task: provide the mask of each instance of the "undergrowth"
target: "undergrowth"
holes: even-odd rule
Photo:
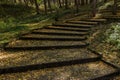
[[[40,11],[41,13],[37,15],[36,14],[35,9],[32,7],[28,7],[24,5],[18,4],[13,5],[11,4],[0,4],[0,44],[3,43],[9,42],[11,39],[15,38],[21,34],[21,32],[27,32],[25,31],[29,32],[32,29],[43,27],[43,26],[51,23],[55,21],[53,20],[63,17],[68,16],[68,14],[75,14],[76,10],[75,12],[76,9],[72,8],[67,9],[67,10],[63,8],[60,9],[56,8],[54,9],[56,10],[51,13],[51,11],[50,13],[49,11],[47,15],[43,13],[45,12],[44,11]],[[83,10],[89,11],[90,7],[86,6],[80,7],[83,7],[78,10],[81,12],[85,11]],[[32,25],[36,24],[35,25],[35,26]],[[71,15],[70,17],[72,17]]]
[[[106,34],[105,32],[107,39],[106,37],[106,42],[111,43],[109,44],[115,45],[119,50],[120,48],[120,23],[114,23],[116,24],[111,24],[111,28],[106,31]]]
[[[14,21],[16,20],[13,18],[9,18],[5,20],[1,20],[0,23],[0,44],[3,43],[7,42],[8,40],[9,42],[9,39],[18,35],[19,35],[20,32],[25,30],[29,30],[27,29],[29,28]]]

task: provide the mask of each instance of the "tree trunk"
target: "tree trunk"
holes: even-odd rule
[[[114,4],[112,14],[115,15],[117,14],[117,0],[114,0]]]
[[[76,12],[80,11],[79,10],[78,0],[75,0]]]
[[[35,1],[35,5],[37,14],[39,14],[39,6],[37,2],[37,0],[33,0]]]
[[[44,0],[44,2],[45,14],[47,14],[47,7],[46,2],[47,4],[46,0]]]
[[[58,0],[59,6],[59,8],[62,8],[61,1],[62,0]]]
[[[48,6],[50,10],[50,12],[52,12],[50,0],[48,0]]]
[[[81,0],[81,5],[84,5],[85,4],[84,0]]]
[[[68,9],[68,0],[65,0],[65,9]]]
[[[92,5],[93,5],[92,16],[95,17],[96,13],[96,9],[97,5],[96,7],[97,1],[95,0],[93,0]]]

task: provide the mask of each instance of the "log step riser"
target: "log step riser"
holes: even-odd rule
[[[90,33],[81,34],[69,33],[57,33],[51,32],[53,33],[47,32],[37,32],[33,31],[32,34],[36,34],[45,35],[57,35],[61,36],[59,35],[64,36],[62,35],[69,36],[79,36],[88,35]]]
[[[90,44],[85,44],[83,45],[76,45],[68,46],[70,45],[66,46],[67,45],[63,46],[65,45],[61,46],[45,46],[31,47],[5,47],[4,50],[16,50],[14,51],[21,50],[45,50],[58,49],[73,49],[77,48],[75,49],[80,48],[84,48]]]
[[[22,72],[31,71],[32,70],[36,70],[48,68],[53,68],[57,67],[68,66],[73,65],[86,63],[98,61],[102,58],[101,57],[97,57],[95,58],[81,59],[70,60],[68,61],[56,62],[46,63],[33,65],[23,66],[18,67],[14,67],[2,69],[0,69],[0,74],[4,74],[13,73],[17,73],[20,72],[18,73]]]

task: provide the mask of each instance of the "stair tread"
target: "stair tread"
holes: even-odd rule
[[[45,41],[41,40],[43,41],[39,40],[40,41],[36,40],[38,41],[30,40],[17,40],[15,41],[14,41],[8,44],[7,47],[36,47],[49,46],[67,46],[72,45],[70,46],[75,45],[84,45],[85,43],[81,41]]]
[[[84,28],[78,28],[70,27],[66,27],[54,26],[49,26],[46,28],[51,29],[49,28],[54,29],[62,29],[66,30],[64,29],[69,30],[82,30],[80,31],[84,30],[82,31],[88,31],[90,29]]]
[[[104,10],[100,10],[99,13],[106,12],[112,12],[112,10],[102,9]],[[120,10],[117,10],[117,12],[120,12]]]
[[[106,22],[106,19],[84,19],[79,21],[92,21],[95,22],[93,21],[98,22]]]
[[[52,30],[48,31],[41,31],[37,30],[32,32],[31,33],[31,34],[35,34],[38,35],[36,34],[41,35],[53,35],[54,36],[55,35],[64,36],[62,35],[67,36],[71,35],[72,37],[72,35],[77,36],[81,36],[90,34],[86,31],[81,31],[83,32],[79,31],[74,31],[79,33],[69,32],[64,31],[66,32],[57,32]],[[69,31],[69,30],[68,29],[68,31]]]
[[[14,62],[11,58],[10,60],[9,58],[9,63],[3,63],[2,60],[0,63],[4,65],[0,65],[0,68],[10,67],[15,66],[19,66],[26,65],[37,64],[48,63],[53,62],[64,61],[69,60],[80,59],[95,58],[99,56],[97,55],[93,53],[92,53],[86,49],[82,49],[78,48],[80,49],[63,49],[47,50],[39,50],[31,51],[27,51],[21,50],[23,51],[18,51],[14,52],[14,51],[8,53],[13,54],[18,54],[19,56],[14,58]],[[20,60],[18,60],[18,57],[22,57],[22,59]],[[4,60],[7,62],[8,60],[8,59]],[[28,63],[25,63],[26,62]]]
[[[56,23],[52,25],[57,26],[61,26],[65,27],[63,26],[72,27],[81,27],[88,28],[92,27],[92,25],[80,24],[76,24],[64,23]]]
[[[70,78],[75,79],[86,80],[90,80],[96,77],[98,77],[103,76],[108,74],[113,73],[117,70],[100,61],[96,61],[98,62],[93,62],[82,64],[80,64],[68,66],[53,68],[49,69],[48,67],[48,69],[40,70],[31,71],[25,72],[21,74],[22,73],[10,74],[6,74],[9,75],[14,75],[14,78],[18,79],[18,77],[22,76],[30,78],[30,80],[31,78],[32,80],[34,75],[34,79],[39,79],[38,78],[38,75],[40,80],[44,79],[46,80],[50,79],[51,80],[61,79],[59,80],[63,79],[67,79]],[[29,74],[29,77],[28,76]],[[46,77],[43,77],[44,76]],[[12,78],[13,80],[13,77]]]
[[[80,24],[84,24],[97,25],[98,23],[99,22],[94,22],[82,21],[66,21],[69,23],[75,23]]]
[[[85,36],[81,36],[75,35],[74,36],[68,35],[47,35],[35,34],[28,34],[21,37],[32,38],[85,38]]]
[[[45,32],[58,33],[68,33],[73,34],[71,33],[76,34],[86,34],[88,32],[80,32],[70,31],[60,30],[48,29],[42,29],[40,30],[35,30],[32,32]]]
[[[120,19],[120,16],[116,15],[108,15],[106,16],[102,16],[105,18],[111,18],[112,19],[113,18]]]

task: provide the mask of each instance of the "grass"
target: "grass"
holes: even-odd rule
[[[6,4],[0,4],[0,12],[1,10],[0,18],[4,18],[11,17],[18,19],[21,18],[25,18],[23,17],[28,16],[34,12],[35,11],[34,8],[25,6],[26,5],[16,4],[18,5]],[[29,12],[29,15],[28,14]]]
[[[0,41],[0,45],[4,43],[8,42],[17,37],[19,37],[20,34],[28,32],[31,30],[40,27],[38,28],[45,26],[45,25],[49,25],[55,21],[55,19],[60,18],[64,19],[63,18],[65,17],[66,19],[67,17],[64,16],[74,16],[75,12],[75,8],[71,8],[67,9],[67,10],[63,8],[64,9],[59,9],[55,8],[56,12],[49,13],[46,15],[45,16],[44,11],[40,11],[41,13],[37,15],[36,16],[35,10],[34,8],[25,6],[25,5],[18,4],[14,5],[10,4],[0,4],[0,13],[1,11],[0,18],[0,38],[1,36]],[[86,6],[80,6],[82,7],[78,10],[81,12],[83,12],[85,8],[87,12],[88,11],[90,10],[90,6],[89,8],[88,5]],[[73,15],[70,15],[71,14]]]
[[[1,11],[0,16],[0,45],[1,45],[10,41],[15,38],[19,36],[20,34],[29,32],[29,31],[38,27],[43,27],[45,25],[49,24],[54,20],[50,20],[47,18],[49,18],[47,14],[47,16],[42,14],[38,15],[35,14],[35,12],[34,8],[23,6],[25,5],[16,4],[18,5],[4,4],[0,4],[0,13]]]
[[[17,22],[17,25],[14,21],[8,22],[0,21],[0,38],[1,36],[0,41],[0,45],[1,45],[10,41],[18,37],[22,34],[27,33],[31,30],[39,27],[39,28],[44,26],[48,24],[51,24],[51,21],[46,20],[44,21],[43,21],[39,23],[24,24],[18,24]]]

